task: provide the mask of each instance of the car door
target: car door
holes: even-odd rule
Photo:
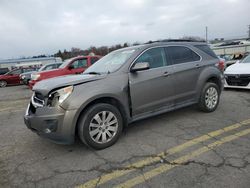
[[[6,80],[8,84],[18,84],[20,83],[20,79],[19,76],[22,72],[22,71],[21,69],[17,69],[15,70],[14,70],[10,72],[6,75]]]
[[[82,58],[84,59],[78,59],[74,61],[70,64],[70,73],[73,74],[79,74],[83,72],[84,72],[84,71],[88,66],[88,59],[86,58]]]
[[[176,83],[175,84],[176,99],[175,100],[176,105],[180,105],[183,103],[191,102],[195,99],[197,82],[201,71],[201,58],[198,54],[188,47],[184,46],[169,46],[165,48],[166,53],[171,60],[171,64],[173,64],[173,72],[172,76],[174,79]]]
[[[172,71],[172,67],[168,64],[163,47],[154,47],[156,48],[149,49],[142,53],[136,60],[132,66],[137,63],[148,62],[151,67],[147,70],[139,71],[134,73],[130,72],[129,75],[129,84],[131,101],[132,109],[133,116],[148,112],[156,111],[160,109],[160,108],[173,106],[174,104],[172,99],[174,95],[173,84],[173,80],[171,75]]]

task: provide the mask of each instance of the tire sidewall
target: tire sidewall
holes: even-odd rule
[[[82,141],[83,142],[90,147],[96,149],[103,149],[108,147],[114,144],[118,139],[121,134],[123,126],[123,123],[121,114],[119,110],[114,106],[109,104],[103,103],[98,103],[100,104],[96,104],[90,107],[81,115],[80,120],[78,126],[78,132],[79,136]],[[113,113],[116,117],[118,122],[118,129],[116,135],[108,142],[103,144],[97,143],[93,140],[92,139],[89,133],[89,126],[92,119],[97,113],[101,112],[102,111],[109,111]]]
[[[202,90],[201,97],[200,96],[199,106],[202,111],[207,112],[212,112],[216,110],[219,104],[220,100],[220,91],[218,85],[214,83],[209,82],[207,83],[206,83]],[[206,95],[208,89],[212,87],[215,88],[217,90],[218,98],[217,103],[214,108],[209,108],[207,107],[205,99]]]

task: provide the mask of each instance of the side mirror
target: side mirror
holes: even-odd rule
[[[130,70],[130,72],[135,72],[149,69],[150,67],[148,62],[138,62],[140,63],[136,63]]]

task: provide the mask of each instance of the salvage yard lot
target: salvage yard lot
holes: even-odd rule
[[[97,185],[101,187],[129,187],[133,186],[138,187],[249,187],[250,181],[250,92],[243,90],[227,90],[223,92],[218,109],[212,113],[202,113],[194,107],[190,107],[165,114],[134,123],[124,130],[122,137],[116,144],[109,148],[97,151],[88,148],[77,140],[74,145],[58,145],[39,137],[26,128],[23,122],[23,115],[32,92],[24,86],[15,86],[0,89],[0,162],[0,187],[72,187],[76,186],[85,187],[93,187]]]

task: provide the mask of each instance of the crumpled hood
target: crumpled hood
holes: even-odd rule
[[[43,96],[47,96],[51,90],[52,90],[66,86],[82,84],[87,82],[91,82],[97,80],[103,79],[107,76],[106,74],[100,75],[81,74],[79,75],[69,75],[51,78],[49,79],[43,80],[39,82],[37,82],[33,88],[33,92],[34,91],[41,93]]]
[[[224,74],[250,74],[250,63],[237,63],[235,64],[234,64],[230,66],[225,70]]]

